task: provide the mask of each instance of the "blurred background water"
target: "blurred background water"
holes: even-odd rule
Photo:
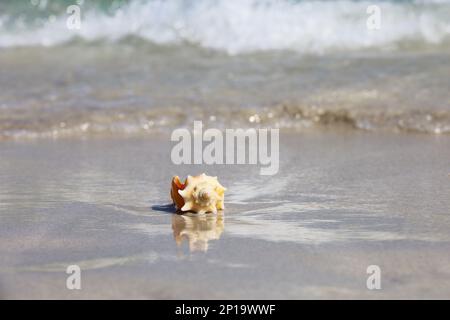
[[[258,0],[228,1],[222,0],[176,1],[81,1],[24,0],[20,1],[0,1],[0,139],[20,139],[25,138],[106,135],[144,135],[192,124],[192,119],[200,119],[216,127],[268,126],[298,130],[325,125],[341,125],[368,130],[388,130],[439,134],[450,132],[450,0],[425,1],[314,1]],[[371,4],[380,7],[380,30],[367,29],[367,9]],[[80,29],[69,29],[67,7],[75,4],[81,9]]]

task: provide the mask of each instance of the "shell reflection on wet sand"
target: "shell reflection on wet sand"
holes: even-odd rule
[[[184,215],[178,215],[174,214],[172,218],[172,226],[174,238],[178,246],[181,246],[184,241],[188,242],[190,251],[201,251],[206,252],[209,246],[208,242],[211,240],[218,240],[221,236],[224,230],[224,218],[222,214],[215,215],[213,214],[193,216],[188,214]]]

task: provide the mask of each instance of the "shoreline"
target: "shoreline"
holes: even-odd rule
[[[292,134],[280,133],[280,169],[277,175],[267,177],[258,175],[258,166],[240,165],[224,166],[174,165],[170,163],[171,144],[168,136],[133,139],[43,140],[28,142],[2,142],[2,156],[0,160],[0,175],[6,183],[0,186],[0,254],[4,257],[0,265],[0,294],[2,298],[125,298],[186,299],[215,298],[219,299],[382,298],[446,298],[449,293],[450,234],[448,160],[450,156],[450,137],[413,134],[372,133],[344,130],[329,130]],[[226,209],[221,220],[218,216],[193,217],[173,215],[170,210],[169,186],[172,175],[184,176],[204,171],[217,176],[228,190],[225,196]],[[66,265],[79,264],[82,271],[82,290],[76,292],[65,289]],[[367,265],[380,265],[382,273],[382,291],[366,289]]]

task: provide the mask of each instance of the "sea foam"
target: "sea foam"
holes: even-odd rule
[[[188,44],[235,54],[274,50],[290,50],[306,54],[323,53],[336,50],[347,51],[375,48],[388,49],[398,49],[405,43],[436,46],[448,43],[450,38],[450,0],[422,1],[310,1],[264,0],[235,0],[162,1],[158,0],[148,1],[135,0],[127,3],[113,10],[101,10],[97,8],[88,8],[86,4],[81,6],[81,30],[69,30],[66,26],[67,13],[64,11],[49,21],[37,25],[22,19],[18,22],[11,21],[7,13],[0,15],[0,47],[31,46],[53,46],[78,38],[88,41],[106,40],[117,41],[129,36],[136,36],[143,40],[162,45],[179,44]],[[368,15],[367,8],[371,5],[378,5],[381,10],[381,30],[369,30],[366,25]]]

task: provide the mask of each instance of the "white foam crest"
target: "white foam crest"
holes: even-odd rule
[[[34,30],[8,31],[0,24],[0,47],[35,45],[49,46],[65,42],[77,36],[90,41],[104,39],[115,41],[130,35],[137,36],[157,44],[181,44],[185,42],[206,48],[226,51],[230,54],[245,53],[272,50],[292,50],[302,53],[320,53],[336,50],[356,50],[370,48],[391,48],[404,41],[416,41],[428,44],[441,44],[450,38],[450,1],[446,0],[403,2],[341,1],[304,1],[296,2],[284,0],[201,0],[190,2],[181,0],[169,1],[154,0],[145,2],[133,1],[126,6],[119,9],[112,15],[93,10],[82,12],[82,30],[69,30],[66,26],[66,16],[62,15],[54,21]],[[368,6],[376,3],[381,9],[381,30],[369,30],[366,25],[368,15],[366,11]]]

